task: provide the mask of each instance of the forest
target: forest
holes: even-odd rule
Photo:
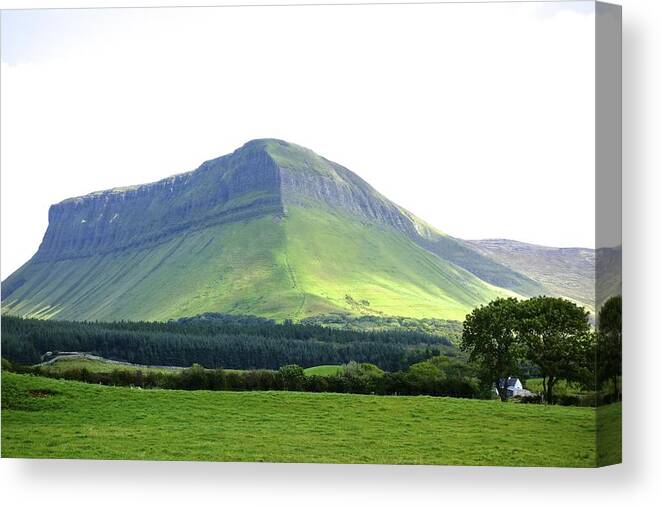
[[[297,364],[305,367],[323,364],[343,364],[353,361],[373,364],[386,371],[402,370],[415,363],[436,355],[457,356],[462,354],[452,343],[453,335],[444,336],[409,330],[386,330],[363,331],[339,329],[312,324],[279,323],[258,317],[212,314],[198,317],[166,322],[81,322],[29,319],[6,315],[1,319],[3,356],[17,364],[38,364],[46,352],[82,351],[111,359],[140,364],[187,367],[196,363],[206,368],[249,369],[275,369],[288,364]]]

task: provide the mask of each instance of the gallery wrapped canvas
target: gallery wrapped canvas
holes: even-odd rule
[[[622,357],[621,196],[621,7],[581,1],[529,2],[2,11],[2,458],[53,458],[582,467],[610,465],[621,462]]]

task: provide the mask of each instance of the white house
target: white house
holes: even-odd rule
[[[518,378],[509,376],[507,379],[501,378],[499,381],[498,390],[505,389],[507,390],[507,396],[508,398],[516,396],[526,396],[529,394],[533,394],[530,391],[523,389],[522,383]]]

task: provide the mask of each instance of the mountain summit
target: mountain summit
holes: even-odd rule
[[[303,147],[273,138],[250,141],[234,152],[203,163],[198,169],[148,184],[101,191],[63,201],[50,207],[48,228],[37,253],[2,284],[3,312],[40,318],[118,320],[160,320],[211,312],[237,313],[296,319],[335,312],[461,319],[474,307],[502,295],[528,296],[562,292],[562,284],[545,284],[511,262],[507,263],[482,246],[445,235],[386,198],[350,170]],[[576,276],[595,276],[589,270]]]

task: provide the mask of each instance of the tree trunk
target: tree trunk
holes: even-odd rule
[[[549,377],[549,379],[547,385],[547,404],[550,404],[549,405],[553,403],[553,387],[555,383],[555,377]]]
[[[505,388],[500,388],[500,378],[498,378],[495,382],[496,389],[499,396],[502,402],[506,402],[507,400],[507,389]]]
[[[543,397],[546,398],[542,401],[546,402],[547,394],[547,389],[546,376],[543,376]]]

